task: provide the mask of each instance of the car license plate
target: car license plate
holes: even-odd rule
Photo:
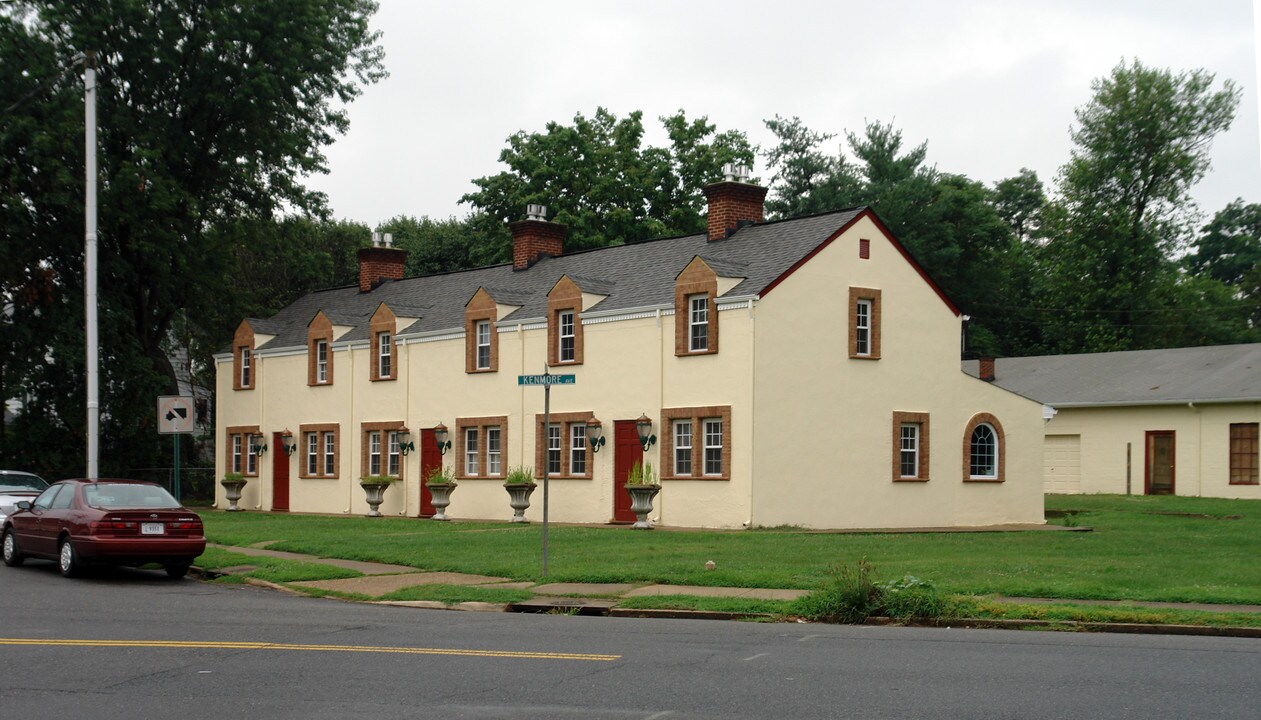
[[[164,534],[164,523],[158,522],[148,522],[146,523],[142,523],[141,529],[142,535],[159,535]]]

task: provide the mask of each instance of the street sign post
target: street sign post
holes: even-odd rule
[[[542,542],[542,577],[546,577],[548,572],[549,483],[546,463],[547,453],[548,431],[550,424],[550,390],[553,385],[576,385],[576,379],[574,374],[554,375],[545,370],[544,374],[530,375],[518,375],[518,386],[543,386],[545,394],[543,432],[542,441],[546,444],[543,455],[544,461],[544,466],[542,470],[543,480],[543,519]]]
[[[157,406],[159,434],[174,434],[174,448],[172,488],[174,497],[179,501],[181,493],[180,478],[180,434],[189,434],[193,432],[195,418],[193,396],[159,396]]]

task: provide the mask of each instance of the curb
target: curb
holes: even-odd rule
[[[1102,632],[1127,634],[1227,637],[1261,638],[1261,628],[1232,626],[1210,626],[1167,624],[1114,623],[1024,619],[980,619],[964,618],[959,620],[907,624],[921,627],[1022,630],[1026,629],[1045,630],[1068,630],[1084,632]],[[894,625],[892,618],[869,618],[865,625]]]

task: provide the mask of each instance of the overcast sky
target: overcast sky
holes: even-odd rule
[[[497,159],[507,137],[518,130],[541,131],[549,120],[568,123],[577,112],[589,116],[602,105],[619,117],[642,109],[651,145],[665,142],[656,118],[683,109],[690,117],[707,116],[720,130],[744,130],[754,144],[772,144],[763,119],[796,116],[819,132],[861,131],[868,121],[894,122],[908,146],[928,140],[928,163],[990,184],[1030,166],[1051,190],[1058,168],[1068,159],[1074,108],[1089,102],[1092,80],[1106,75],[1124,58],[1178,71],[1199,67],[1238,84],[1244,93],[1234,126],[1213,143],[1213,171],[1194,191],[1204,213],[1212,214],[1236,197],[1261,203],[1254,0],[959,0],[955,2],[888,0],[881,2],[767,0],[451,2],[383,0],[373,26],[381,30],[389,78],[369,88],[350,108],[351,129],[326,151],[331,173],[310,179],[312,187],[327,193],[336,217],[376,224],[397,215],[463,217],[469,210],[458,199],[472,188],[471,179],[502,171]],[[760,157],[754,175],[770,178]]]

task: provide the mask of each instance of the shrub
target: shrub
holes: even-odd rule
[[[939,617],[946,613],[947,603],[931,582],[907,574],[903,579],[876,583],[880,596],[881,613],[902,623],[915,619],[926,619]]]
[[[534,484],[533,470],[531,467],[517,466],[509,469],[504,481],[504,485],[525,484]]]

